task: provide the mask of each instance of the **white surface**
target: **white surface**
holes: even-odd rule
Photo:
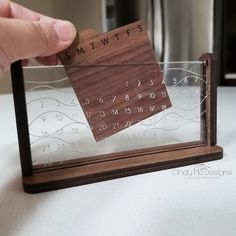
[[[62,190],[35,195],[30,195],[23,192],[21,185],[21,178],[19,157],[12,97],[10,95],[0,96],[0,107],[1,111],[0,122],[0,228],[0,236],[39,236],[43,235],[90,236],[94,235],[103,236],[128,236],[133,235],[138,236],[171,235],[194,236],[199,235],[232,236],[236,235],[236,160],[235,156],[236,140],[236,111],[235,107],[236,95],[236,88],[220,88],[218,100],[218,144],[224,147],[224,159],[207,163],[203,166],[191,166],[151,173]],[[204,167],[215,172],[210,175],[205,174],[199,175],[197,171]],[[186,172],[193,174],[191,179],[185,177]],[[224,172],[224,176],[218,177],[219,171]]]

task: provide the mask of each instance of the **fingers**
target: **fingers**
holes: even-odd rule
[[[59,61],[59,59],[57,55],[51,55],[53,56],[45,57],[40,57],[36,58],[36,61],[41,64],[44,65],[52,66],[53,65],[57,65]]]
[[[8,0],[0,0],[0,17],[4,17],[8,18],[10,15],[10,4]]]
[[[97,32],[95,30],[91,29],[85,29],[87,30],[80,31],[79,34],[79,42],[81,43],[87,40],[94,38],[96,35],[97,37]],[[52,55],[54,56],[46,57],[42,57],[36,58],[36,61],[41,64],[46,65],[57,65],[59,61],[59,59],[57,55]]]
[[[58,21],[54,22],[46,21],[34,21],[34,22],[22,20],[0,18],[0,53],[1,63],[2,67],[6,68],[6,63],[8,70],[10,63],[20,59],[26,59],[36,57],[46,57],[57,53],[61,51],[70,46],[74,39],[76,35],[76,31],[74,27],[70,22],[64,21]]]
[[[28,66],[29,62],[29,60],[28,59],[24,59],[23,61],[22,59],[22,64],[24,67]]]

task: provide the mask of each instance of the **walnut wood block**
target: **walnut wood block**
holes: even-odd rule
[[[202,146],[204,147],[187,148],[182,150],[168,151],[159,153],[136,156],[115,160],[108,161],[87,165],[79,165],[74,167],[44,172],[40,173],[36,173],[32,176],[27,177],[23,177],[23,183],[25,191],[29,193],[35,193],[69,187],[101,181],[137,174],[181,166],[219,159],[221,159],[223,155],[223,149],[217,146],[208,147],[210,146]]]
[[[171,103],[165,86],[160,68],[156,61],[146,30],[142,22],[137,22],[100,35],[87,41],[80,42],[78,37],[72,46],[67,50],[60,54],[60,58],[65,66],[67,73],[96,140],[99,141],[133,125],[170,107]]]

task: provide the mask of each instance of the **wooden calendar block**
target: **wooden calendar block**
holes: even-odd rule
[[[65,66],[66,71],[80,103],[96,140],[99,141],[133,125],[170,107],[171,103],[163,79],[163,75],[154,55],[148,35],[142,22],[140,21],[114,30],[110,32],[95,36],[86,41],[81,42],[78,36],[70,48],[60,54],[61,61]]]

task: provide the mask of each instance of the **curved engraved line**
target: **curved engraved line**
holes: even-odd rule
[[[73,143],[68,142],[62,139],[55,137],[42,137],[44,138],[40,138],[32,142],[30,145],[33,145],[38,142],[45,139],[55,139],[61,141],[70,145],[73,145]]]
[[[198,124],[202,123],[202,126],[206,127],[205,124],[204,124],[201,122],[196,121],[192,120],[190,120],[186,122],[175,128],[171,129],[162,128],[156,127],[150,128],[154,130],[158,130],[169,131],[167,132],[172,131],[173,131],[177,130],[181,128],[187,124],[192,123],[198,123]]]
[[[173,106],[173,108],[183,111],[193,111],[201,107],[200,106],[201,104],[202,106],[202,103],[206,100],[207,96],[200,102],[199,106],[197,106],[196,106],[192,108],[187,109],[176,106]]]
[[[171,137],[169,138],[177,142],[182,143],[188,142],[188,140],[181,139],[183,140]],[[194,135],[190,136],[190,139],[192,136]]]
[[[201,81],[205,83],[206,85],[206,80],[205,82],[202,78],[201,80],[201,77],[197,76],[197,77],[193,75],[189,75],[191,76],[187,76],[183,78],[177,83],[169,87],[175,87],[176,86],[186,79],[192,78],[196,79],[196,78]]]
[[[41,85],[43,86],[37,86],[25,91],[27,93],[37,90],[41,88],[46,88],[57,91],[58,92],[66,93],[70,93],[70,94],[75,92],[71,91],[65,91],[61,89],[46,85]]]
[[[59,80],[49,81],[30,81],[26,80],[25,83],[28,84],[50,84],[62,82],[68,80],[68,77],[66,77],[64,78]]]
[[[155,123],[150,124],[146,124],[142,123],[145,121],[141,121],[140,124],[141,125],[145,126],[149,126],[154,125],[158,123],[165,118],[170,115],[175,115],[181,118],[182,119],[184,119],[184,117],[180,115],[179,114],[174,112],[171,112],[164,115],[164,116],[157,121],[153,122]]]
[[[71,125],[78,124],[82,124],[79,122],[73,122],[75,123],[71,123],[64,126],[58,129],[56,129],[58,130],[54,132],[49,134],[48,136],[39,135],[30,133],[31,136],[36,137],[49,137],[57,133],[58,131],[63,129]],[[83,125],[87,126],[88,127],[85,123]]]
[[[195,95],[199,96],[198,95],[201,97],[207,98],[208,96],[208,95],[200,93],[195,94],[197,93],[195,92],[194,96]],[[189,88],[185,89],[185,91],[188,90],[195,89],[192,87],[187,87]],[[170,89],[174,87],[175,86],[169,86],[168,89]],[[180,93],[179,91],[177,92],[171,92],[174,93]],[[182,92],[181,92],[182,95],[184,93]],[[170,95],[173,96],[175,95]],[[181,86],[180,88],[182,88]]]
[[[206,126],[203,122],[199,122],[194,120],[188,120],[188,121],[175,128],[171,129],[162,128],[158,127],[154,127],[150,129],[156,130],[155,129],[166,131],[173,131],[178,129],[184,126],[189,123],[195,123],[202,124],[202,126],[206,127]],[[145,125],[148,126],[152,126],[150,125]]]
[[[201,117],[205,112],[206,114],[206,110],[204,110],[197,118],[191,119],[187,119],[183,117],[185,116],[182,116],[175,112],[171,112],[166,114],[161,118],[157,121],[152,122],[154,123],[148,124],[144,124],[143,122],[145,121],[141,121],[139,124],[143,126],[148,126],[146,127],[151,126],[158,124],[161,120],[162,120],[168,116],[173,115],[175,115],[179,117],[183,120],[193,121],[198,118]]]
[[[206,75],[202,75],[195,72],[193,72],[190,70],[185,69],[181,68],[169,68],[159,71],[162,72],[162,73],[168,71],[173,70],[177,70],[184,71],[190,73],[194,75],[196,75],[200,77],[203,77],[201,76],[206,77]]]
[[[193,120],[201,118],[202,115],[206,113],[206,110],[204,110],[201,114],[196,116],[196,118],[192,119],[184,119],[187,120]]]
[[[198,135],[207,134],[204,132],[198,131],[191,134],[191,135],[186,138],[190,138],[196,135]],[[147,135],[145,134],[144,133],[145,133],[149,131],[152,131],[154,129],[147,129],[149,130],[145,130],[143,133],[144,135]],[[154,133],[157,134],[157,132]],[[181,140],[184,141],[184,139]],[[145,140],[145,137],[144,138]],[[188,141],[188,140],[187,139],[187,141]]]
[[[38,119],[42,116],[46,114],[53,113],[57,113],[62,114],[66,117],[72,121],[76,123],[79,123],[85,125],[83,122],[80,122],[75,120],[64,113],[59,111],[48,111],[43,113],[42,113],[35,118],[29,123],[29,127]]]
[[[71,107],[72,106],[77,106],[81,105],[79,103],[77,104],[73,104],[69,105],[71,104],[66,104],[62,102],[61,101],[51,97],[40,97],[42,98],[38,98],[28,102],[27,105],[29,105],[35,102],[42,100],[52,100],[57,102],[65,106]]]
[[[187,142],[189,138],[191,138],[197,135],[202,136],[200,135],[205,134],[205,132],[201,132],[199,131],[197,132],[196,132],[187,137],[187,139],[181,139],[183,140],[179,139],[180,140],[182,141],[180,142]]]
[[[196,132],[187,137],[187,139],[184,139],[180,140],[182,139],[177,139],[173,137],[169,137],[167,138],[172,139],[178,142],[185,143],[183,142],[187,142],[190,140],[188,139],[196,135],[206,134],[204,133],[206,132],[197,131],[199,132]],[[144,132],[152,131],[152,129],[149,129]],[[143,135],[146,136],[146,135],[143,131]],[[157,132],[154,133],[157,134]],[[145,136],[144,139],[146,139]]]

